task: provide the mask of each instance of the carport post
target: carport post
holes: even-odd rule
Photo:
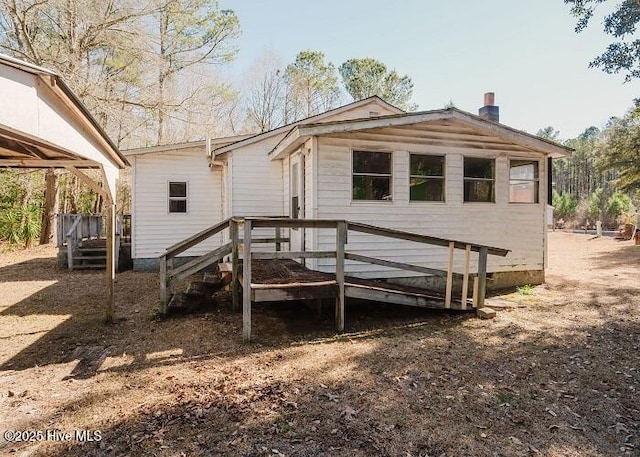
[[[108,323],[112,323],[114,318],[114,303],[115,299],[114,295],[115,279],[115,273],[116,269],[115,260],[116,257],[115,248],[116,209],[115,204],[112,198],[109,198],[108,202],[107,215],[106,219],[107,239],[106,279],[107,297],[105,312],[105,321]]]
[[[103,197],[107,207],[106,224],[106,232],[107,237],[106,250],[107,257],[106,262],[106,279],[107,297],[105,311],[105,322],[112,323],[114,319],[114,305],[115,299],[114,295],[116,266],[115,261],[116,257],[115,252],[115,238],[116,218],[115,191],[111,192],[109,190],[99,186],[98,183],[74,166],[66,166],[66,168],[97,193]],[[105,183],[109,183],[103,168],[101,169]]]

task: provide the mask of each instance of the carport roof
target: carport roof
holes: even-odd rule
[[[88,110],[59,75],[52,71],[14,58],[0,53],[0,91],[3,101],[0,111],[0,166],[13,167],[41,168],[73,166],[77,168],[96,168],[108,161],[115,168],[122,169],[130,164]]]

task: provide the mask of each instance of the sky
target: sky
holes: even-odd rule
[[[639,94],[640,81],[625,83],[622,75],[609,75],[598,69],[588,68],[588,63],[605,49],[611,39],[602,32],[602,17],[597,16],[589,28],[580,34],[574,33],[575,20],[562,0],[466,0],[448,1],[420,0],[296,0],[220,0],[220,7],[233,9],[239,17],[243,34],[236,44],[239,48],[238,58],[228,67],[229,77],[241,79],[266,51],[280,56],[284,65],[293,62],[297,53],[307,49],[324,52],[326,60],[338,66],[350,58],[372,57],[414,81],[413,100],[421,110],[439,109],[451,100],[460,109],[475,113],[482,104],[484,92],[495,92],[501,123],[536,134],[540,128],[551,126],[560,131],[560,138],[575,137],[590,126],[602,127],[610,117],[623,115]]]

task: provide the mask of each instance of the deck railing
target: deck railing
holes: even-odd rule
[[[87,239],[95,239],[106,238],[105,221],[105,216],[101,214],[89,214],[61,213],[56,215],[57,221],[57,248],[66,245],[67,241],[66,235],[70,233],[72,226],[76,225],[74,233],[78,240]],[[119,234],[122,242],[131,242],[131,214],[120,214],[116,216],[116,233]]]
[[[243,337],[245,341],[249,341],[251,336],[251,303],[252,299],[251,282],[251,263],[253,259],[283,259],[336,258],[335,273],[338,290],[335,313],[337,331],[344,331],[345,275],[345,259],[436,276],[446,277],[445,300],[445,308],[451,308],[453,281],[453,276],[462,276],[461,307],[466,309],[469,281],[473,277],[473,308],[483,307],[486,291],[487,263],[488,255],[506,256],[509,250],[474,243],[435,237],[342,220],[299,219],[281,218],[238,218],[231,221],[235,228],[231,229],[233,261],[232,282],[234,307],[238,307],[240,298],[239,288],[242,287]],[[349,231],[364,233],[389,238],[415,242],[425,245],[443,246],[448,248],[448,262],[446,270],[393,261],[346,252]],[[276,239],[280,230],[284,228],[312,229],[335,229],[335,250],[327,251],[298,251],[280,252],[278,245],[275,252],[252,252],[252,231],[257,228],[273,228],[276,232]],[[456,249],[464,251],[463,273],[454,272],[454,253]],[[243,224],[243,259],[241,280],[238,262],[240,241],[239,236],[239,224]],[[471,251],[478,252],[478,265],[476,274],[470,272]]]
[[[461,309],[467,308],[469,282],[473,281],[472,304],[474,308],[483,306],[486,292],[487,264],[488,255],[507,256],[508,250],[470,242],[441,238],[343,220],[303,219],[280,217],[236,217],[230,218],[170,247],[160,258],[161,312],[166,313],[169,294],[174,282],[201,270],[230,254],[233,307],[238,310],[242,302],[243,320],[243,339],[248,342],[251,337],[252,259],[335,259],[335,276],[338,290],[335,311],[337,331],[344,331],[345,279],[345,261],[349,260],[446,278],[445,295],[445,307],[450,309],[453,297],[453,277],[462,278]],[[448,249],[447,269],[435,268],[367,256],[346,250],[349,231],[413,242],[423,245],[443,246]],[[290,243],[290,237],[283,237],[282,229],[308,229],[335,229],[335,250],[321,251],[282,251],[282,243]],[[173,267],[172,259],[207,239],[227,229],[229,242],[178,267]],[[454,256],[456,249],[464,252],[463,272],[454,272]],[[274,237],[253,238],[253,229],[274,229]],[[254,251],[254,243],[269,243],[275,245],[275,251]],[[478,252],[477,272],[470,272],[471,252]],[[242,271],[240,271],[240,258],[242,254]]]
[[[65,214],[61,213],[56,215],[57,221],[57,246],[60,250],[66,247],[67,255],[67,264],[69,269],[73,271],[74,265],[74,253],[84,240],[102,239],[106,239],[106,217],[101,214],[94,214],[90,215],[82,214]],[[131,242],[131,216],[121,214],[116,217],[115,250],[116,254],[115,261],[117,270],[118,260],[120,253],[120,245],[123,240],[123,234],[125,234],[124,242]]]

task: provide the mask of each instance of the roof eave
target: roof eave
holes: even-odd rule
[[[397,115],[401,115],[406,112],[393,105],[376,95],[344,105],[316,115],[273,129],[269,131],[260,133],[225,146],[217,148],[213,151],[214,157],[231,151],[240,147],[242,147],[283,132],[288,128],[293,128],[299,125],[302,125],[314,118],[320,120],[332,115],[342,112],[350,110],[374,101],[384,104],[392,111],[397,111]]]
[[[399,126],[416,123],[450,119],[454,119],[478,129],[489,130],[495,135],[512,142],[523,146],[537,152],[553,158],[561,158],[570,155],[572,149],[567,147],[512,128],[501,124],[490,121],[454,108],[443,110],[428,111],[403,115],[394,115],[375,118],[340,121],[333,123],[323,123],[295,126],[269,153],[269,159],[274,160],[281,159],[299,147],[308,137],[356,131],[366,129]]]

